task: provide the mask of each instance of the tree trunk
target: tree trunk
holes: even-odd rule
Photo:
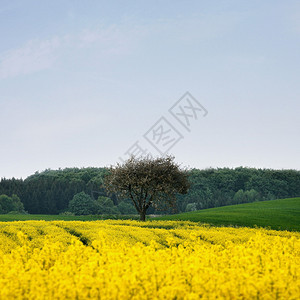
[[[140,214],[140,219],[141,221],[145,221],[146,216],[146,212],[145,211],[141,211]]]

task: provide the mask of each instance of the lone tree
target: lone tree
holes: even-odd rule
[[[189,186],[188,175],[187,170],[181,169],[179,165],[174,162],[174,157],[169,156],[156,158],[155,159],[148,157],[140,158],[132,157],[122,164],[118,163],[115,167],[111,167],[109,172],[104,179],[104,187],[108,192],[117,194],[120,198],[131,199],[140,216],[140,220],[145,221],[146,211],[151,206],[155,207],[156,209],[163,208],[167,206],[174,207],[176,202],[176,194],[179,193],[183,194],[187,193]]]

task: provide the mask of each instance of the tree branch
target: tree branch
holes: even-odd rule
[[[140,209],[139,209],[138,205],[136,203],[132,194],[132,189],[130,183],[128,187],[128,188],[130,196],[131,199],[137,211],[139,212],[142,210]]]

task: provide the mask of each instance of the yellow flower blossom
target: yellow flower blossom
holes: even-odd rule
[[[0,222],[0,299],[200,299],[299,299],[300,291],[300,232],[278,231],[254,228],[213,227],[190,222],[156,221],[142,223],[135,221],[116,221],[109,220],[91,222],[69,221],[44,221]]]

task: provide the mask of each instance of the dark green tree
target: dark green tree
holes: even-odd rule
[[[197,209],[196,203],[188,203],[186,206],[185,212],[186,211],[187,212],[196,211]]]
[[[12,197],[6,196],[8,195],[2,194],[4,195],[0,195],[0,213],[5,214],[9,213],[10,212],[21,213],[25,213],[23,204],[20,200],[20,199],[17,195],[13,194]]]
[[[14,211],[15,209],[14,203],[13,202],[11,198],[12,197],[10,197],[6,195],[0,195],[0,204],[2,209],[2,213],[6,214],[7,213],[11,211]]]
[[[97,214],[120,214],[120,212],[117,206],[115,206],[112,200],[108,197],[103,196],[99,196],[97,200],[96,199],[97,205]]]
[[[69,203],[68,210],[76,215],[85,215],[96,214],[97,212],[97,205],[96,201],[92,199],[89,195],[84,192],[79,192],[81,193],[77,193]]]
[[[14,208],[14,210],[20,213],[25,213],[24,206],[20,199],[17,195],[13,194],[11,198]]]

